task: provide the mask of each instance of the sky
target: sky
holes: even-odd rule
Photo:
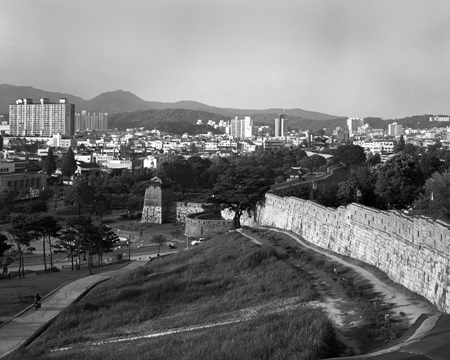
[[[0,0],[0,84],[30,86],[43,90],[73,94],[88,100],[104,92],[119,90],[129,91],[145,100],[168,102],[192,100],[213,106],[245,109],[296,108],[339,116],[396,118],[425,114],[450,114],[450,1],[444,0],[125,0]]]

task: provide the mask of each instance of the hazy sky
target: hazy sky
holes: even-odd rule
[[[450,0],[150,0],[0,0],[0,84],[27,85],[45,90],[69,93],[88,100],[103,92],[121,89],[131,92],[145,100],[171,102],[182,100],[193,100],[220,107],[264,109],[273,107],[302,109],[344,116],[359,116],[401,117],[422,114],[450,114]]]

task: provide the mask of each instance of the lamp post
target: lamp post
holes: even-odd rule
[[[129,257],[129,261],[131,261],[131,242],[128,238],[127,243],[127,245],[129,249],[128,248],[129,252],[128,250],[129,255],[128,253]]]

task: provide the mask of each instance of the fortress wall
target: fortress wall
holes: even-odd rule
[[[174,204],[174,220],[172,220],[176,223],[185,223],[187,215],[197,213],[205,211],[204,210],[201,205],[203,205],[201,203],[179,202],[178,202]]]
[[[227,232],[233,228],[233,220],[209,220],[198,218],[195,214],[186,216],[185,222],[185,235],[194,237],[198,237],[216,234],[223,233]]]
[[[164,206],[150,204],[144,205],[143,209],[142,214],[141,222],[146,223],[155,223],[159,224],[166,223],[185,223],[185,217],[190,214],[202,212],[204,211],[200,203],[178,202],[172,202]]]
[[[311,243],[334,252],[354,258],[375,266],[384,272],[394,281],[423,296],[443,311],[450,312],[450,224],[420,216],[408,216],[396,211],[382,211],[357,204],[353,204],[335,209],[322,206],[313,202],[291,197],[283,198],[267,193],[264,205],[258,208],[256,213],[241,219],[241,224],[251,226],[269,226],[292,231]],[[223,212],[224,218],[232,219],[232,213]]]

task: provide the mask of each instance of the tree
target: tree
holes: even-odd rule
[[[46,243],[48,244],[50,253],[50,272],[53,268],[53,254],[52,249],[54,246],[52,242],[52,238],[56,238],[59,234],[59,232],[62,228],[60,224],[58,219],[52,216],[44,216],[35,220],[35,231],[37,232],[38,236],[42,238],[43,242],[43,260],[45,271],[47,274],[46,257]]]
[[[23,253],[28,246],[29,246],[30,242],[36,238],[34,231],[34,217],[29,215],[23,214],[12,214],[11,219],[12,227],[6,230],[8,231],[10,240],[13,242],[19,261],[19,269],[18,273],[20,278],[25,278],[25,273],[24,260]]]
[[[49,147],[47,156],[44,161],[43,168],[44,171],[47,175],[49,177],[57,170],[56,162],[52,148],[53,147]]]
[[[357,145],[341,145],[336,149],[332,151],[334,161],[339,163],[343,163],[345,166],[349,167],[356,166],[362,164],[366,161],[366,155],[363,148]]]
[[[310,172],[316,171],[321,167],[326,165],[327,163],[326,159],[323,156],[314,154],[301,160],[300,163],[302,167],[306,167]]]
[[[419,193],[424,183],[422,173],[417,163],[411,157],[404,155],[398,155],[388,161],[380,168],[377,180],[375,186],[375,193],[378,197],[379,201],[378,207],[384,209],[404,209],[410,206]]]
[[[65,188],[64,196],[64,200],[66,205],[71,204],[77,204],[79,209],[79,217],[81,214],[81,208],[90,205],[94,201],[95,188],[89,181],[86,177],[78,177],[74,180],[72,185]]]
[[[160,254],[160,250],[161,246],[165,244],[167,240],[165,236],[161,234],[157,234],[152,237],[152,242],[156,243],[158,246],[158,252],[157,256],[161,255]]]
[[[80,216],[67,219],[67,227],[72,231],[64,234],[74,234],[75,240],[74,247],[75,245],[75,254],[77,258],[76,265],[76,269],[79,270],[81,269],[81,254],[86,252],[86,247],[89,241],[88,238],[90,233],[92,229],[92,219],[88,216],[82,215],[84,216]]]
[[[195,186],[195,174],[192,165],[183,158],[182,157],[178,157],[170,161],[162,163],[159,167],[157,172],[157,176],[167,179],[171,181],[175,184],[175,189],[184,192],[188,189],[193,189]]]
[[[14,203],[15,195],[13,190],[9,188],[5,188],[0,191],[0,212],[1,220],[3,223],[7,221],[6,220],[7,216],[14,207]]]
[[[74,174],[77,169],[77,163],[75,159],[73,151],[71,147],[69,147],[68,151],[65,153],[62,159],[61,170],[63,176],[70,177]]]
[[[7,243],[8,241],[8,239],[5,234],[1,233],[0,234],[0,257],[2,257],[5,251],[10,249],[11,247],[12,246]]]
[[[371,154],[367,156],[367,164],[374,166],[380,163],[381,163],[381,157],[380,153],[374,153],[376,154]]]
[[[234,227],[240,228],[240,218],[243,212],[254,208],[258,202],[262,199],[265,193],[269,188],[267,179],[264,178],[259,168],[246,166],[239,167],[235,166],[230,166],[224,174],[219,177],[214,187],[208,200],[212,203],[223,208],[226,208],[234,212]]]
[[[338,186],[340,186],[336,183],[332,183],[328,184],[319,184],[317,193],[316,193],[315,197],[315,201],[324,206],[331,207],[337,207],[340,205],[338,199],[336,195],[338,191]]]
[[[418,210],[423,210],[425,214],[436,217],[443,220],[448,221],[450,220],[450,170],[440,173],[436,172],[427,180],[423,188],[424,192],[420,194],[413,204],[413,209]]]
[[[341,205],[346,205],[352,202],[357,202],[369,206],[375,207],[377,204],[375,193],[375,186],[377,179],[376,173],[366,166],[363,166],[354,168],[350,171],[348,179],[345,181],[338,184],[337,196]]]
[[[78,248],[77,239],[77,233],[74,228],[67,227],[63,229],[62,230],[59,237],[58,245],[65,249],[67,249],[66,250],[70,256],[71,260],[71,269],[73,272],[74,268],[74,262],[73,260],[77,253]]]
[[[209,159],[204,159],[199,156],[192,156],[187,159],[187,161],[192,167],[194,172],[195,178],[195,187],[204,189],[208,187],[209,178],[208,175],[208,170],[212,164]]]
[[[403,151],[405,147],[405,141],[403,135],[401,135],[398,141],[395,143],[394,148],[394,153],[398,153]]]
[[[105,195],[103,191],[100,191],[103,189],[98,189],[95,193],[94,197],[93,198],[93,213],[99,216],[101,221],[104,214],[108,214],[111,213],[111,199],[109,196]]]
[[[417,159],[417,158],[419,154],[419,150],[418,146],[416,146],[410,143],[409,143],[407,144],[406,144],[403,150],[403,154],[411,156],[413,159]]]
[[[211,165],[208,169],[208,177],[209,181],[208,188],[212,188],[221,174],[223,174],[230,165],[230,161],[226,158],[218,157],[219,158],[214,158]]]
[[[113,251],[114,244],[119,241],[118,235],[108,226],[104,224],[99,224],[98,229],[100,236],[100,241],[95,244],[95,250],[98,255],[98,259],[99,267],[103,267],[103,254]]]
[[[440,161],[438,153],[436,150],[429,150],[420,156],[419,166],[425,179],[429,179],[433,173],[442,171],[445,165]]]

